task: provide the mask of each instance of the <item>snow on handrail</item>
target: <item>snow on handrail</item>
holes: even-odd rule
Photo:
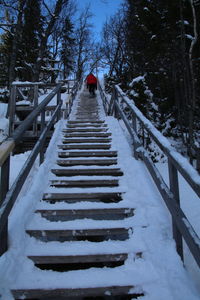
[[[159,146],[165,154],[170,159],[177,169],[196,193],[200,198],[200,177],[198,173],[194,168],[187,160],[186,158],[176,151],[167,138],[162,135],[155,127],[142,113],[135,105],[126,95],[117,84],[115,87],[117,91],[123,99],[123,100],[133,112],[138,119],[143,125],[144,127],[152,137],[154,140]]]
[[[197,172],[182,155],[175,150],[170,143],[139,110],[134,104],[117,85],[114,88],[109,107],[106,113],[113,115],[118,118],[120,115],[133,140],[134,150],[134,155],[136,159],[139,157],[143,160],[151,175],[172,217],[173,229],[173,234],[176,244],[176,248],[179,255],[184,261],[183,246],[183,239],[184,239],[190,251],[199,267],[200,267],[200,239],[181,208],[179,194],[178,171],[181,173],[188,183],[197,194],[200,195],[200,178]],[[142,128],[147,131],[150,136],[165,154],[168,158],[169,178],[169,187],[166,183],[149,156],[146,149],[141,144],[140,139],[138,142],[137,125],[137,119],[141,124]],[[123,108],[120,104],[124,103],[130,108],[131,121],[130,123]],[[104,96],[101,101],[105,101]]]

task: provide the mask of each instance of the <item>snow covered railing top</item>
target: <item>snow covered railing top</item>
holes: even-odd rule
[[[167,157],[171,159],[176,166],[177,169],[193,189],[200,198],[200,177],[198,173],[188,161],[188,160],[175,150],[173,146],[170,144],[169,140],[160,133],[155,127],[142,113],[120,88],[120,87],[116,85],[115,87],[118,93],[123,99],[123,100],[127,105],[134,113],[137,118],[142,124],[151,136]]]
[[[42,86],[47,85],[47,83],[43,82],[36,82],[22,81],[24,82],[20,81],[13,81],[12,84],[12,86],[26,86],[24,87],[29,86],[36,86],[34,85]],[[49,85],[54,85],[55,87],[55,84],[48,84]]]
[[[110,101],[109,102],[101,87],[100,90],[102,100],[104,103],[105,112],[109,115],[113,115],[117,118],[123,120],[124,123],[133,141],[134,151],[134,155],[136,159],[141,158],[144,162],[150,173],[172,217],[173,227],[173,234],[176,244],[177,251],[182,259],[184,259],[183,254],[183,244],[182,237],[184,239],[199,267],[200,267],[200,239],[185,215],[180,206],[180,205],[178,170],[192,188],[195,193],[200,197],[200,177],[196,170],[191,166],[187,160],[172,147],[170,143],[153,125],[141,112],[119,87],[118,85],[114,86]],[[145,147],[145,138],[150,137],[161,149],[168,159],[169,179],[169,186],[164,180],[151,159]],[[142,141],[140,137],[139,131],[143,132]]]

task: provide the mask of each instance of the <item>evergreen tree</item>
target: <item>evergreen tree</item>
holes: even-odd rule
[[[9,79],[8,77],[9,69],[10,63],[9,65],[10,59],[10,55],[12,51],[12,44],[13,36],[11,32],[7,31],[7,32],[2,33],[0,37],[0,85],[4,86],[8,86]]]
[[[128,94],[142,110],[145,115],[152,120],[157,127],[165,134],[177,138],[181,138],[183,142],[188,149],[190,157],[192,152],[191,149],[198,142],[200,127],[199,120],[200,99],[199,95],[200,85],[200,24],[198,21],[200,17],[200,0],[178,0],[174,1],[168,0],[164,1],[160,0],[124,0],[125,39],[125,44],[123,52],[123,56],[126,62],[120,72],[115,72],[115,77],[114,81],[119,83],[126,91],[131,90]],[[112,26],[112,33],[106,31],[102,41],[105,41],[105,36],[109,42],[113,40],[108,36],[113,34],[117,30],[117,26],[113,21]],[[131,85],[129,84],[139,76],[146,79]],[[147,85],[153,96],[148,98],[145,92]],[[107,56],[107,63],[110,57],[115,56]],[[108,54],[109,47],[105,48]],[[123,61],[120,57],[118,61]],[[113,52],[109,51],[109,55]]]
[[[36,62],[38,58],[39,46],[39,41],[40,41],[43,29],[42,19],[41,12],[41,0],[27,0],[26,6],[24,12],[24,21],[22,33],[22,42],[18,60],[19,71],[17,72],[21,75],[19,77],[24,80],[32,81],[33,77],[33,67]]]

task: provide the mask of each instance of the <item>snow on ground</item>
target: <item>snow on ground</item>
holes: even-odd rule
[[[0,118],[5,117],[6,117],[8,104],[4,103],[0,103]]]
[[[4,103],[0,103],[0,143],[4,140],[5,140],[8,135],[9,129],[9,123],[7,117],[6,119],[7,109],[8,105]]]
[[[60,133],[60,129],[63,125],[63,120],[57,123],[55,132],[51,140],[46,154],[46,158],[43,164],[37,169],[37,161],[34,166],[29,177],[28,183],[26,183],[24,188],[22,192],[18,198],[16,203],[10,215],[9,220],[9,250],[4,255],[0,257],[0,295],[2,296],[2,300],[8,300],[13,299],[9,291],[10,285],[13,281],[15,281],[19,273],[24,257],[23,255],[26,242],[25,230],[26,226],[30,219],[34,211],[36,203],[43,195],[44,186],[46,186],[49,180],[48,175],[51,168],[52,161],[56,160],[55,159],[56,151],[56,145],[57,145]],[[12,183],[19,172],[20,165],[19,160],[25,163],[28,153],[17,155],[11,159],[11,179]]]
[[[182,176],[179,173],[179,183],[180,199],[181,207],[183,211],[187,217],[190,223],[193,227],[199,237],[200,235],[200,217],[199,219],[200,211],[200,205],[199,198]],[[184,253],[185,265],[186,267],[189,271],[200,293],[200,269],[197,265],[189,251],[188,247],[184,244]],[[156,166],[167,184],[169,184],[168,169],[167,163],[157,163]]]
[[[44,220],[37,216],[32,217],[33,212],[44,192],[49,191],[48,182],[51,176],[49,171],[55,164],[57,150],[56,146],[61,138],[61,129],[64,125],[64,121],[58,122],[47,152],[45,161],[33,174],[29,181],[28,189],[22,193],[10,216],[9,225],[10,248],[0,259],[0,292],[2,300],[11,300],[10,287],[15,287],[19,284],[25,287],[41,286],[72,287],[76,286],[83,287],[106,284],[136,284],[138,288],[143,289],[146,293],[144,300],[193,300],[200,299],[200,294],[183,266],[181,261],[175,250],[175,245],[171,231],[171,220],[163,202],[142,161],[136,161],[132,156],[132,151],[118,122],[112,117],[105,117],[112,134],[112,149],[118,151],[118,165],[124,172],[124,176],[120,178],[120,189],[125,192],[123,201],[119,202],[121,206],[135,207],[135,216],[124,221],[112,221],[109,226],[114,226],[122,222],[128,227],[133,227],[133,235],[130,230],[130,239],[126,241],[109,241],[100,243],[106,254],[112,249],[131,252],[124,266],[113,269],[105,268],[100,270],[95,268],[88,269],[86,277],[84,270],[65,273],[38,270],[31,261],[25,258],[26,254],[36,252],[42,249],[46,254],[50,249],[53,253],[57,251],[72,253],[98,253],[99,243],[81,242],[64,242],[58,251],[58,242],[50,242],[48,247],[41,242],[29,237],[25,233],[25,228],[32,226],[41,226]],[[98,225],[99,221],[90,221],[86,219],[81,221],[85,228]],[[96,203],[86,202],[78,206],[83,208],[100,207]],[[70,228],[76,228],[80,221],[62,222],[65,227],[69,223]],[[138,251],[143,251],[143,257],[133,261],[133,255]],[[71,117],[73,119],[77,103],[76,101]],[[114,207],[116,204],[107,204],[107,207]],[[69,208],[74,207],[78,204],[70,204]],[[98,190],[104,191],[108,189],[100,188]],[[101,108],[100,115],[104,115]],[[58,207],[63,205],[59,203]]]

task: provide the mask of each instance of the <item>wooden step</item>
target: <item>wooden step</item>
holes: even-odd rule
[[[64,300],[71,300],[75,299],[80,300],[86,299],[90,300],[99,299],[106,299],[127,300],[136,299],[145,295],[141,292],[138,292],[137,286],[134,293],[134,286],[126,285],[128,286],[115,286],[94,287],[86,288],[54,288],[52,287],[48,289],[36,289],[38,288],[32,289],[12,289],[12,293],[15,299],[33,299],[37,300],[39,299],[44,300],[44,299],[48,300],[52,299],[53,300],[63,299]]]
[[[123,265],[129,254],[123,253],[118,254],[107,254],[85,255],[72,255],[68,256],[60,255],[55,256],[51,255],[33,256],[28,256],[28,258],[32,260],[37,267],[43,270],[49,270],[65,272],[69,271],[80,270],[85,270],[91,268],[102,268],[106,267],[113,268]]]
[[[89,138],[90,137],[95,137],[99,138],[103,137],[107,137],[111,136],[111,133],[97,133],[92,132],[88,133],[72,133],[64,134],[65,139],[66,138],[70,138],[85,137]]]
[[[75,120],[70,120],[66,123],[71,124],[75,124],[79,123],[77,124],[81,123],[86,124],[84,123],[88,123],[101,124],[106,122],[102,120],[91,121],[93,120],[85,120],[81,121]]]
[[[125,261],[129,255],[125,253],[119,253],[117,254],[105,254],[85,255],[72,255],[68,256],[60,255],[55,256],[49,255],[35,256],[27,256],[36,264],[65,264],[72,263],[76,264],[79,263],[98,262],[108,262],[121,261]]]
[[[121,193],[113,192],[102,192],[100,193],[44,193],[43,196],[43,200],[48,201],[46,202],[54,203],[58,201],[63,201],[71,203],[75,202],[84,201],[95,202],[114,203],[118,202],[122,200],[122,196]]]
[[[98,110],[96,106],[91,106],[87,107],[83,106],[78,106],[77,109],[78,107],[77,111],[76,116],[83,117],[84,117],[83,120],[90,119],[91,119],[91,116],[92,118],[94,114],[98,117],[94,120],[99,120],[98,114]],[[77,120],[77,117],[76,118]]]
[[[58,157],[62,158],[77,157],[116,157],[117,155],[117,151],[69,151],[63,152],[65,151],[58,153]]]
[[[100,143],[110,143],[111,141],[111,139],[107,138],[67,138],[62,140],[62,143],[65,144],[70,143],[68,144],[75,143],[97,143],[95,144]]]
[[[77,120],[81,121],[85,119],[85,117],[88,117],[88,115],[83,115],[85,116],[77,116]],[[96,121],[98,117],[98,114],[96,114],[91,117],[91,121]]]
[[[86,118],[90,117],[90,113],[82,114],[82,112],[79,112],[77,116],[76,114],[77,118],[77,120],[82,121]],[[98,113],[94,112],[91,118],[91,121],[96,121],[98,118]]]
[[[93,105],[91,102],[90,106],[86,105],[82,106],[77,106],[77,110],[76,117],[77,115],[81,116],[83,115],[87,115],[89,116],[88,118],[89,120],[91,115],[92,117],[93,112],[94,113],[98,115],[98,107],[97,109],[96,105]],[[88,119],[86,117],[85,116],[84,120]],[[95,120],[99,120],[99,116],[98,118]]]
[[[52,169],[51,172],[56,175],[59,176],[79,176],[83,175],[88,176],[122,176],[123,174],[123,172],[118,168],[106,169],[108,168],[104,168],[100,169]]]
[[[35,212],[41,214],[41,216],[51,221],[69,221],[79,219],[84,219],[86,218],[96,220],[116,220],[123,219],[128,217],[132,217],[134,214],[134,209],[132,208],[104,208],[94,209],[90,208],[92,209],[67,209],[63,210],[49,209],[39,209]]]
[[[83,188],[94,187],[111,187],[118,186],[118,180],[51,180],[50,182],[51,186],[60,187],[60,188],[67,187],[79,187]]]
[[[106,128],[77,128],[75,129],[63,129],[62,132],[67,133],[71,133],[86,132],[106,132],[109,130]]]
[[[125,228],[121,227],[123,228],[115,228],[81,229],[67,229],[63,230],[59,229],[29,229],[25,232],[31,236],[44,242],[53,241],[65,242],[66,241],[81,241],[100,242],[110,240],[127,240],[129,237],[129,235],[131,228]]]
[[[81,128],[81,127],[85,128],[89,127],[89,128],[91,127],[96,128],[100,128],[107,127],[107,125],[105,124],[92,124],[86,125],[88,124],[68,124],[67,127],[70,128]]]
[[[76,118],[79,119],[84,120],[88,118],[93,119],[95,121],[99,119],[98,109],[97,111],[97,109],[89,108],[88,111],[85,111],[85,109],[79,109],[76,114]]]
[[[57,160],[57,164],[60,166],[65,166],[65,167],[69,166],[82,165],[88,166],[92,165],[96,165],[105,166],[117,164],[117,159],[83,159],[85,160],[81,159],[72,160],[66,159],[67,160],[62,159],[64,160]]]
[[[66,144],[64,145],[58,145],[58,148],[61,149],[65,150],[76,149],[86,149],[90,150],[95,149],[109,149],[111,148],[111,144],[71,144],[67,145]],[[97,141],[95,142],[97,143]]]

